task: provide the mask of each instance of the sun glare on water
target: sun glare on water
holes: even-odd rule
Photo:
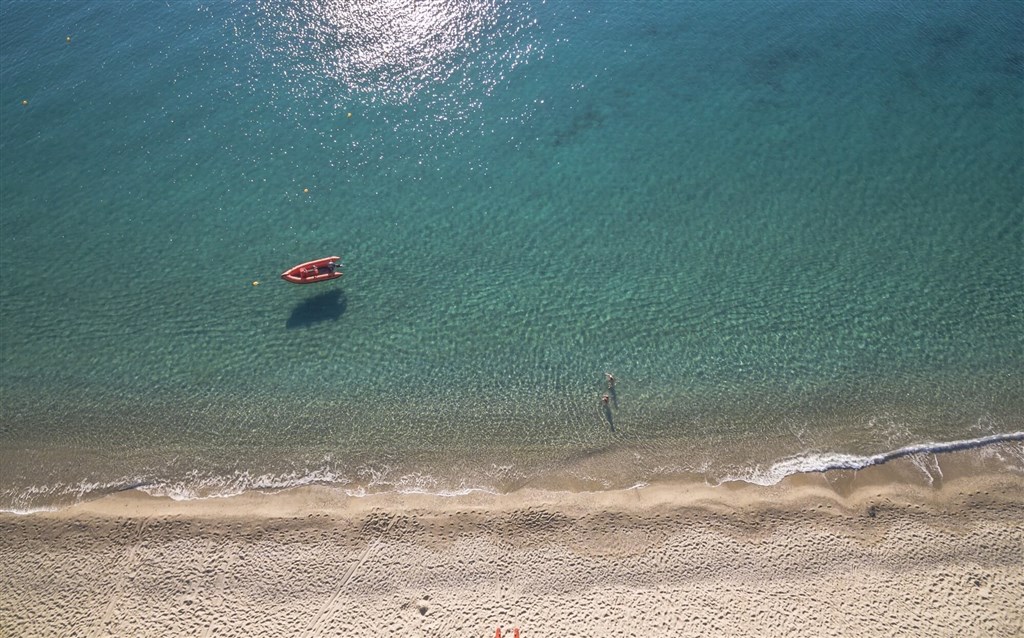
[[[480,42],[481,34],[494,25],[496,11],[494,6],[486,2],[409,2],[405,0],[386,0],[370,6],[344,7],[337,3],[325,5],[324,19],[340,40],[349,42],[352,46],[338,47],[328,61],[328,70],[351,88],[403,100],[433,84],[447,81],[462,60]]]
[[[464,81],[487,88],[515,66],[521,55],[515,53],[515,38],[509,37],[520,30],[525,16],[502,15],[509,9],[489,0],[463,1],[439,0],[376,0],[368,2],[343,2],[332,0],[297,4],[283,10],[275,5],[266,5],[263,17],[269,17],[274,24],[275,49],[287,52],[290,63],[308,77],[335,82],[342,91],[391,104],[406,103],[424,91],[452,92],[452,81],[458,88]]]

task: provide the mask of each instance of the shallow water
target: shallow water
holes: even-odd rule
[[[134,485],[183,497],[320,481],[364,489],[511,489],[526,484],[616,487],[678,472],[754,477],[788,459],[878,455],[906,446],[1012,435],[1024,429],[1024,39],[1024,10],[1018,2],[895,7],[889,3],[590,3],[308,3],[284,9],[273,3],[53,4],[6,2],[0,8],[0,508],[31,508]],[[347,274],[337,282],[295,287],[276,278],[295,262],[341,253]],[[618,378],[605,408],[606,370]]]

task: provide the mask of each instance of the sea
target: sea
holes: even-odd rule
[[[324,484],[344,493],[623,489],[681,477],[772,484],[793,473],[859,468],[909,456],[934,475],[938,453],[965,448],[1024,473],[1024,1],[592,0],[0,1],[0,511],[53,510],[127,489],[184,500]],[[336,254],[345,265],[342,279],[306,286],[281,281],[280,274],[297,263]]]

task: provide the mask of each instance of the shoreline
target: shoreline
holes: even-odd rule
[[[868,455],[830,452],[807,452],[761,465],[751,465],[746,472],[712,474],[667,466],[664,474],[634,478],[602,476],[601,472],[610,465],[628,466],[631,448],[592,451],[565,460],[558,470],[541,475],[495,479],[492,485],[486,479],[444,487],[445,480],[414,471],[404,476],[395,475],[378,485],[354,483],[336,468],[314,467],[304,474],[293,472],[277,476],[270,473],[257,476],[245,472],[234,477],[213,478],[193,485],[167,483],[160,480],[123,479],[102,483],[32,487],[31,492],[51,494],[51,502],[32,502],[0,507],[0,514],[28,515],[59,511],[126,492],[140,491],[154,497],[180,501],[233,499],[248,494],[278,494],[314,487],[336,491],[339,497],[359,498],[381,494],[427,494],[451,498],[477,493],[500,495],[513,494],[525,490],[580,493],[629,490],[641,486],[668,483],[708,485],[745,484],[769,487],[803,474],[831,476],[883,467],[900,468],[908,461],[917,467],[921,476],[894,471],[897,480],[913,483],[924,478],[929,484],[944,476],[943,465],[968,466],[971,474],[990,472],[995,469],[1024,473],[1024,430],[960,440],[914,444]],[[1001,465],[993,461],[993,457],[1006,460]]]
[[[250,490],[235,495],[182,499],[151,495],[137,489],[125,489],[63,508],[24,514],[0,511],[0,518],[38,515],[58,518],[175,516],[204,518],[300,516],[312,508],[320,514],[343,517],[356,513],[384,509],[418,509],[437,510],[473,508],[495,512],[524,507],[552,506],[562,508],[585,503],[588,508],[598,507],[630,509],[637,503],[678,508],[699,508],[708,504],[741,509],[755,503],[782,505],[793,499],[817,498],[847,507],[864,499],[899,496],[919,503],[938,502],[947,495],[946,484],[1024,482],[1024,468],[1007,464],[1003,458],[979,457],[970,448],[933,455],[930,464],[899,453],[888,461],[855,469],[830,469],[822,471],[797,471],[767,485],[736,479],[711,484],[700,474],[679,475],[626,488],[601,490],[526,486],[506,493],[474,488],[458,494],[440,494],[427,492],[387,491],[358,494],[327,484],[312,484],[266,491]]]
[[[1024,615],[1018,604],[1024,593],[1024,474],[1005,470],[1000,460],[960,452],[941,455],[935,474],[926,474],[909,457],[864,469],[793,475],[770,487],[735,482],[712,486],[697,480],[660,482],[633,489],[599,492],[561,492],[527,489],[505,494],[473,493],[461,496],[386,493],[353,498],[323,485],[278,492],[179,502],[129,490],[58,511],[26,515],[0,514],[0,601],[0,632],[5,635],[162,636],[184,635],[223,636],[493,636],[496,627],[520,627],[523,636],[664,635],[969,635],[1014,636],[1024,631]]]

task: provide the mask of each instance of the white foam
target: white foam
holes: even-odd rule
[[[468,487],[464,488],[451,490],[422,490],[414,488],[397,490],[402,494],[417,494],[444,497],[455,497],[464,496],[475,493],[479,493],[495,495],[499,492],[483,488]]]
[[[169,483],[155,483],[141,486],[137,489],[153,496],[167,497],[177,501],[192,500],[207,498],[226,498],[238,495],[248,491],[257,491],[270,493],[315,484],[342,484],[348,480],[331,470],[321,468],[304,472],[297,471],[280,474],[268,474],[254,475],[247,471],[240,472],[231,477],[217,477]]]
[[[384,492],[455,497],[476,493],[499,494],[497,490],[464,481],[456,485],[447,484],[433,476],[417,473],[394,476],[391,468],[360,467],[355,473],[362,480],[353,480],[326,466],[315,469],[275,474],[253,474],[245,470],[231,476],[202,477],[195,473],[175,482],[127,477],[119,481],[102,483],[82,480],[78,483],[29,487],[17,494],[5,493],[2,498],[14,501],[0,512],[19,515],[56,511],[68,505],[99,494],[133,490],[178,501],[214,498],[226,498],[250,491],[270,493],[310,485],[331,485],[349,497],[361,497]],[[978,448],[981,454],[1002,460],[1009,469],[1024,472],[1024,446],[1006,446],[996,449],[981,449],[994,444],[1024,441],[1024,431],[954,441],[921,443],[871,455],[812,452],[781,459],[765,467],[756,467],[748,471],[721,479],[718,483],[738,481],[767,486],[775,484],[791,474],[824,472],[832,470],[858,470],[908,456],[933,481],[942,475],[936,454]],[[673,474],[682,468],[654,468],[654,473]],[[642,489],[648,484],[641,480],[626,489]],[[40,500],[59,504],[39,506],[31,505]]]
[[[914,462],[933,480],[932,469],[941,477],[941,473],[936,460],[932,460],[929,468],[920,457],[942,453],[977,448],[1004,442],[1024,441],[1024,431],[955,441],[922,443],[903,447],[887,452],[871,455],[858,455],[834,453],[809,453],[780,460],[765,469],[756,468],[746,475],[727,477],[720,482],[741,481],[766,486],[776,484],[787,476],[799,473],[824,472],[834,470],[857,470],[905,457],[915,457]]]
[[[60,508],[54,507],[30,507],[28,508],[0,508],[0,513],[6,514],[23,515],[30,515],[38,513],[54,512]]]

